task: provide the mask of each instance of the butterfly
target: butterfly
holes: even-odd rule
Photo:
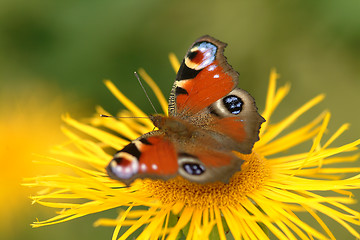
[[[209,183],[219,181],[227,183],[233,174],[241,169],[244,160],[233,152],[239,152],[245,154],[250,154],[255,142],[259,140],[259,132],[261,125],[265,120],[258,112],[253,97],[243,89],[237,88],[239,74],[228,64],[223,52],[227,44],[207,35],[196,40],[188,50],[180,66],[169,97],[168,116],[156,115],[150,115],[149,118],[157,129],[147,133],[134,140],[115,154],[106,169],[110,178],[119,180],[128,185],[138,178],[146,178],[167,180],[179,175],[192,182],[201,183]]]

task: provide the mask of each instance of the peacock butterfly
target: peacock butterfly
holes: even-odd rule
[[[179,175],[193,182],[202,183],[207,183],[219,181],[227,183],[232,175],[241,169],[244,160],[235,155],[233,151],[245,154],[251,153],[254,143],[259,140],[259,130],[261,125],[265,120],[257,111],[255,102],[248,92],[237,87],[239,74],[228,64],[223,52],[227,44],[208,36],[203,36],[195,41],[189,49],[182,62],[169,97],[168,116],[150,115],[150,119],[158,130],[149,132],[134,140],[115,154],[106,169],[110,177],[123,182],[128,185],[138,178],[169,179]]]

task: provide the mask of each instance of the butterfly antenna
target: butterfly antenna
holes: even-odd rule
[[[121,119],[124,118],[150,118],[148,117],[138,117],[132,116],[126,117],[122,116],[124,117],[118,117],[110,115],[100,114],[100,117],[109,118]]]
[[[135,70],[134,74],[138,81],[145,94],[153,109],[156,114],[158,114],[158,113],[152,102],[149,97],[146,90],[145,89],[141,81],[139,76]]]

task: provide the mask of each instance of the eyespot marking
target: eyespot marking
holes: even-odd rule
[[[223,98],[223,103],[225,107],[226,107],[229,112],[235,115],[239,114],[242,110],[243,106],[244,103],[240,97],[234,95],[230,95]]]
[[[209,42],[204,41],[202,42],[196,43],[190,50],[186,57],[185,56],[184,62],[187,67],[191,69],[197,70],[201,70],[205,68],[211,64],[215,59],[216,58],[217,46]]]
[[[204,173],[205,171],[205,167],[199,164],[193,163],[183,163],[182,168],[183,166],[183,168],[188,174],[193,175],[200,175]]]
[[[189,52],[187,56],[191,61],[193,59],[197,56],[198,52],[198,51],[191,51],[193,52]]]
[[[115,154],[113,159],[110,163],[107,168],[107,171],[110,176],[114,176],[116,178],[124,179],[128,179],[132,177],[134,175],[138,173],[139,169],[139,163],[137,158],[129,153],[121,151]]]
[[[199,162],[198,158],[190,154],[186,153],[179,153],[178,156],[178,162],[182,169],[182,171],[184,171],[188,174],[193,176],[197,176],[202,175],[206,171],[205,167],[201,164]]]

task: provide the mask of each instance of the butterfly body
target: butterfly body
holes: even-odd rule
[[[241,165],[244,161],[237,156],[234,151],[246,154],[251,153],[253,144],[259,139],[258,135],[261,124],[265,121],[258,113],[254,100],[246,91],[236,87],[238,82],[238,75],[227,62],[223,54],[226,44],[219,41],[209,36],[204,36],[196,41],[189,49],[180,67],[169,98],[169,116],[149,115],[150,119],[158,130],[147,133],[135,140],[115,154],[107,169],[110,177],[129,184],[137,178],[169,179],[179,175],[193,182],[204,183],[219,181],[227,183],[232,175],[241,169]]]

